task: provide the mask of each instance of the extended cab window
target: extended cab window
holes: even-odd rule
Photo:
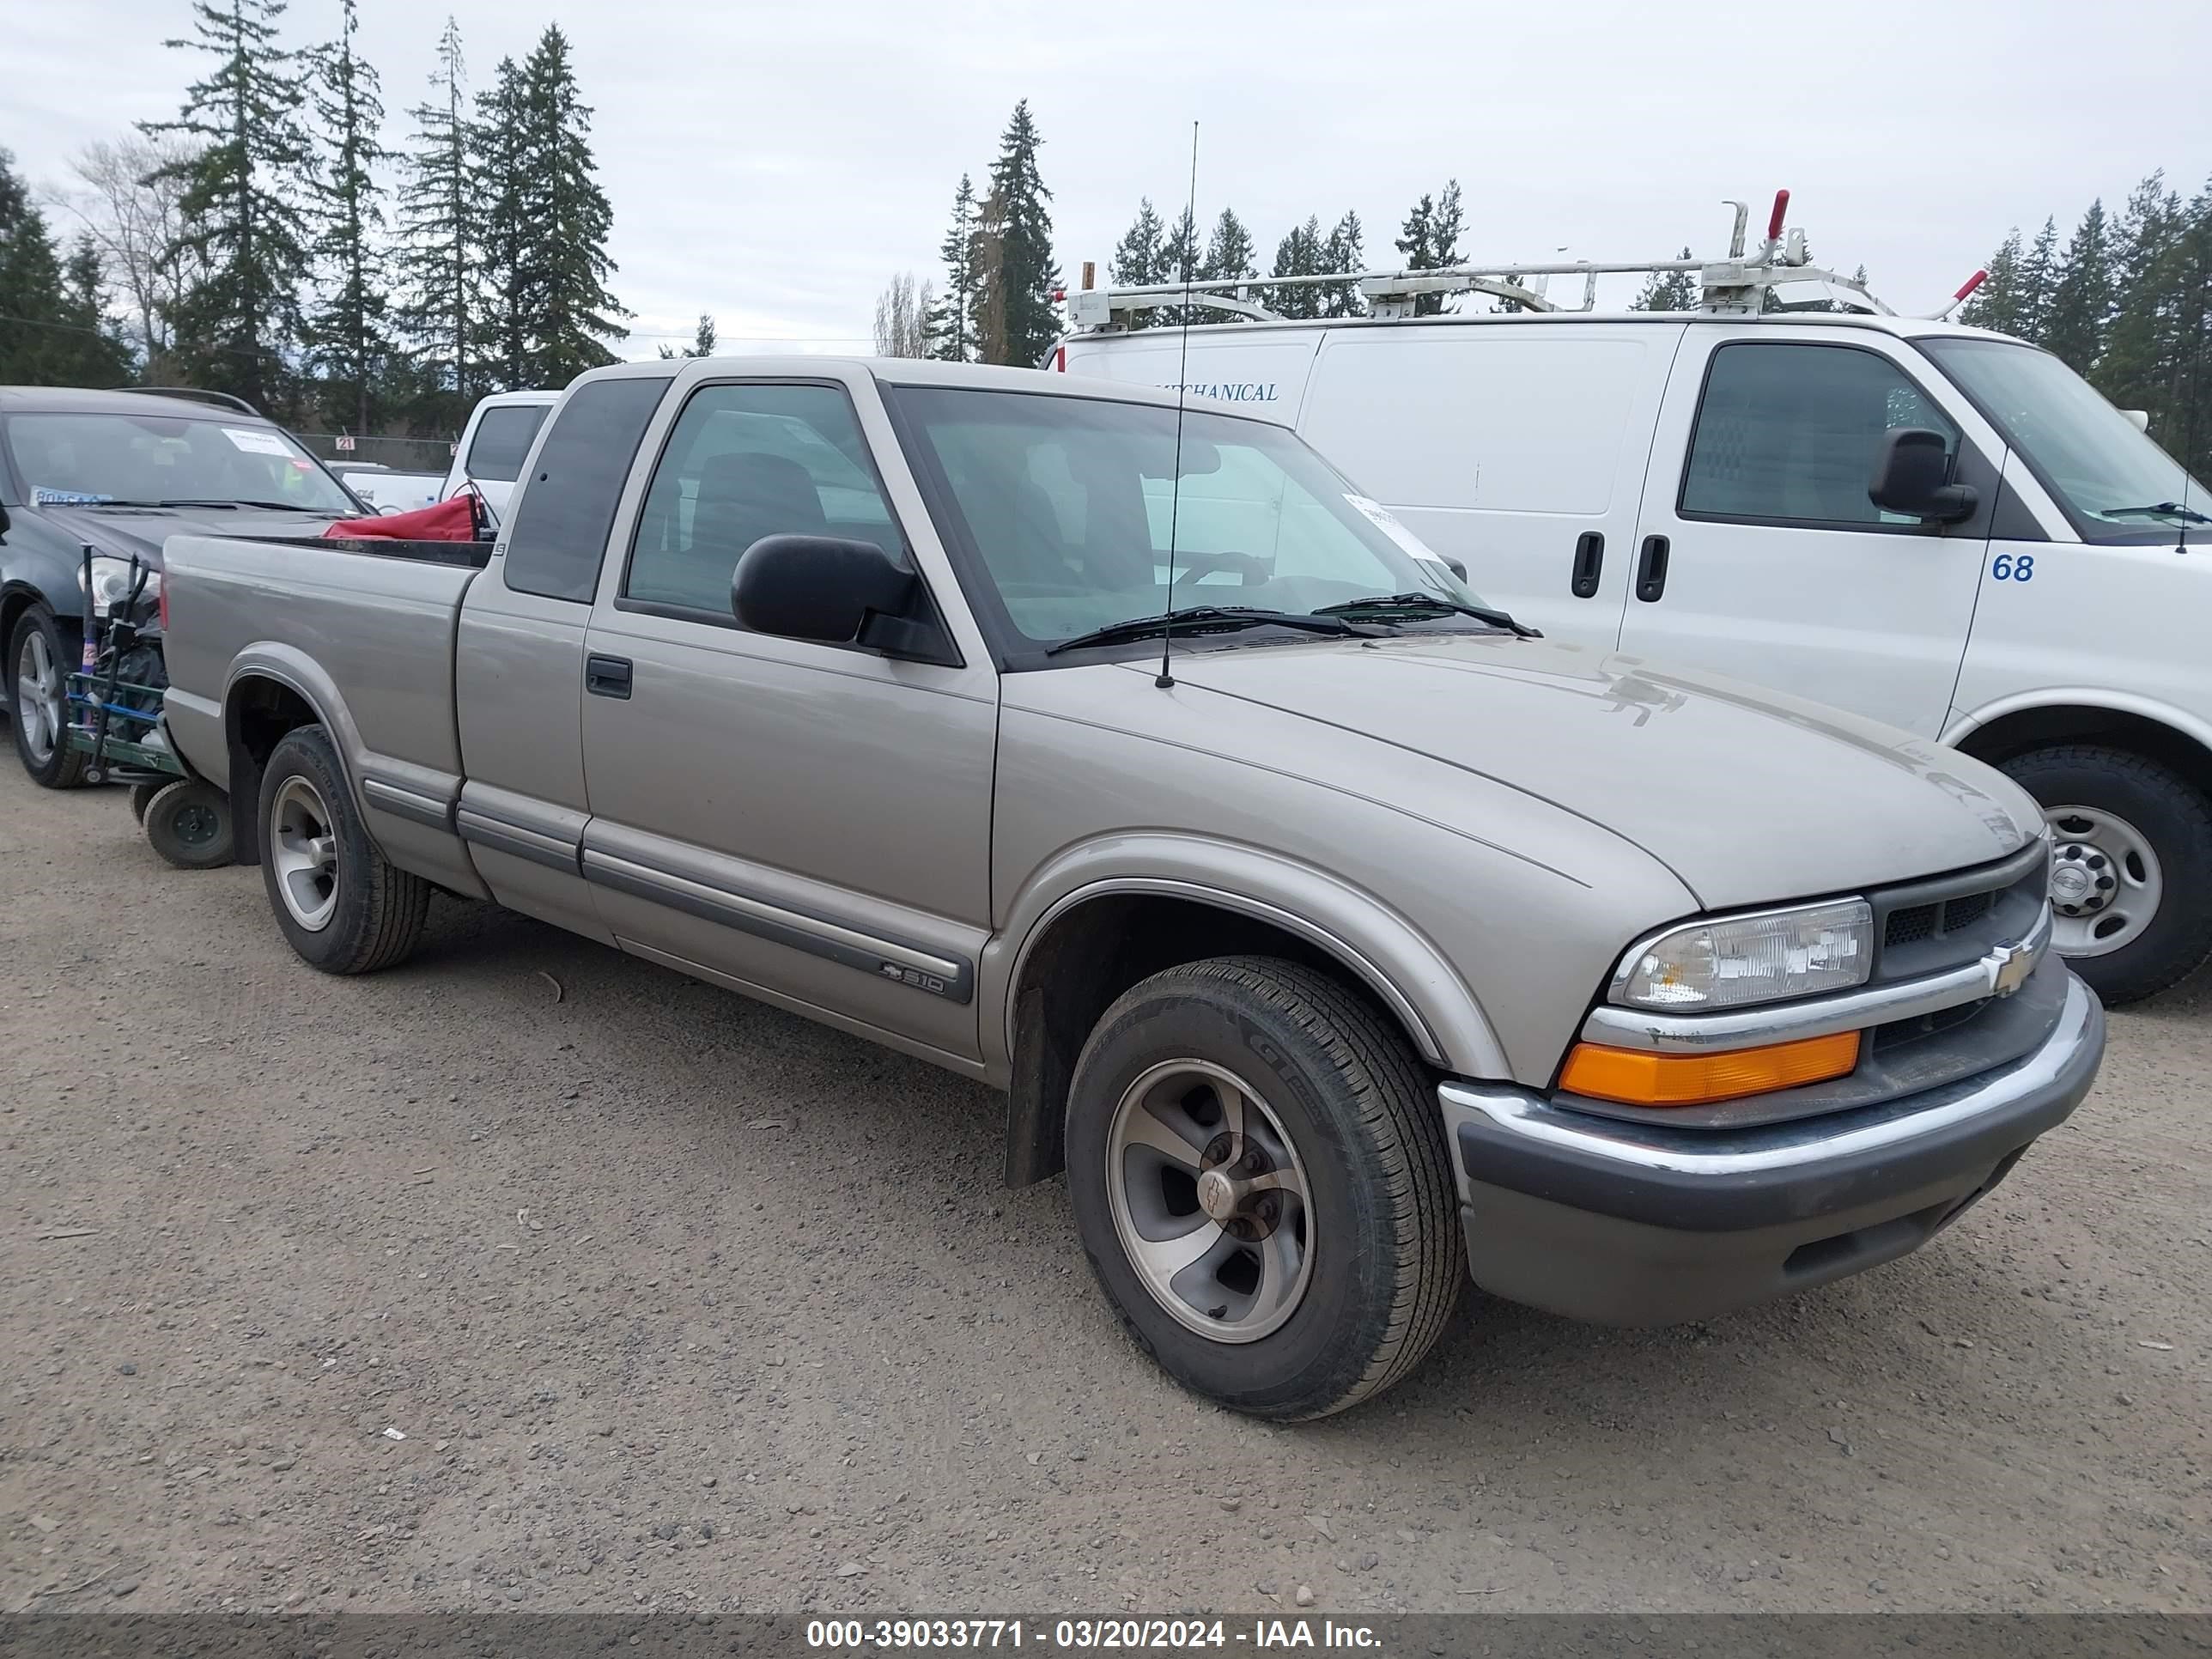
[[[666,376],[624,376],[586,383],[570,392],[561,405],[512,517],[502,579],[508,589],[586,604],[592,600],[622,490],[647,427],[668,386]]]
[[[1920,428],[1941,432],[1955,456],[1959,433],[1893,362],[1879,354],[1856,347],[1762,342],[1725,344],[1714,352],[1705,386],[1680,498],[1681,516],[1836,526],[1917,526],[1920,520],[1882,511],[1869,500],[1869,488],[1884,440],[1893,428]]]
[[[530,447],[551,406],[547,404],[495,406],[483,410],[464,467],[468,477],[486,481],[511,483],[518,478]]]
[[[903,544],[867,459],[866,447],[848,398],[841,388],[811,384],[705,386],[692,395],[676,423],[647,490],[623,588],[624,599],[704,613],[729,623],[731,582],[738,558],[755,541],[773,534],[808,534],[867,541],[902,558]]]

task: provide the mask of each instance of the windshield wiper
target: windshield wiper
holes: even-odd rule
[[[1157,636],[1171,629],[1194,634],[1230,631],[1273,624],[1311,633],[1337,635],[1364,634],[1343,617],[1240,606],[1204,605],[1154,616],[1127,618],[1065,640],[1047,648],[1047,655],[1081,647],[1110,644]]]
[[[1317,608],[1314,616],[1382,620],[1410,620],[1456,614],[1472,618],[1523,638],[1542,638],[1540,631],[1517,621],[1507,612],[1490,607],[1469,605],[1429,592],[1406,592],[1365,598]]]
[[[2109,507],[2099,510],[2100,516],[2109,518],[2116,516],[2143,516],[2172,518],[2195,524],[2212,524],[2212,517],[2172,501],[2144,506]]]
[[[328,510],[307,507],[295,502],[254,498],[171,498],[150,504],[167,507],[221,507],[272,510],[326,517],[344,516]]]

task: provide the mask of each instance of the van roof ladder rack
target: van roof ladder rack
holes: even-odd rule
[[[1571,309],[1547,295],[1551,276],[1583,276],[1580,312],[1595,311],[1599,276],[1696,273],[1700,286],[1699,312],[1711,314],[1756,314],[1764,308],[1765,293],[1786,283],[1822,283],[1856,295],[1875,313],[1895,315],[1861,280],[1810,264],[1804,232],[1783,227],[1790,192],[1777,192],[1765,239],[1747,256],[1747,205],[1730,200],[1735,216],[1728,259],[1714,262],[1692,258],[1612,262],[1586,260],[1528,263],[1464,262],[1432,270],[1377,270],[1263,278],[1221,279],[1099,289],[1087,287],[1064,294],[1072,328],[1079,333],[1125,330],[1137,314],[1156,308],[1183,305],[1257,321],[1287,320],[1261,301],[1283,289],[1357,287],[1376,319],[1412,317],[1421,295],[1478,294],[1504,300],[1529,311],[1557,313]]]

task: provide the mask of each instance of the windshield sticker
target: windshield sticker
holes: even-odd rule
[[[1385,534],[1403,551],[1415,558],[1440,564],[1446,562],[1379,503],[1366,496],[1347,493],[1343,498]]]
[[[292,452],[281,438],[270,432],[224,428],[223,431],[234,447],[241,452],[289,459]]]
[[[36,505],[58,506],[100,504],[112,501],[115,498],[110,495],[77,491],[34,486],[32,491],[32,504]]]

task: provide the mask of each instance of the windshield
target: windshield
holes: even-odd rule
[[[112,502],[252,502],[349,516],[359,510],[337,483],[290,438],[273,427],[154,414],[33,413],[12,414],[4,424],[13,464],[32,505],[95,505]]]
[[[1049,645],[1174,607],[1233,606],[1306,615],[1357,599],[1434,594],[1439,605],[1476,602],[1455,574],[1389,513],[1358,493],[1291,432],[1267,423],[1192,410],[1183,415],[1181,496],[1176,492],[1176,411],[1170,407],[1059,396],[913,386],[884,388],[942,484],[991,591],[976,598],[1031,645]],[[1171,600],[1167,585],[1171,535],[1176,576]]]
[[[2130,511],[2170,504],[2196,513],[2212,513],[2212,495],[2176,461],[2057,356],[2034,348],[1998,341],[1954,338],[1924,340],[1921,345],[2002,432],[2041,483],[2057,497],[2083,539],[2094,543],[2171,539],[2177,521],[2197,522],[2184,515]]]

